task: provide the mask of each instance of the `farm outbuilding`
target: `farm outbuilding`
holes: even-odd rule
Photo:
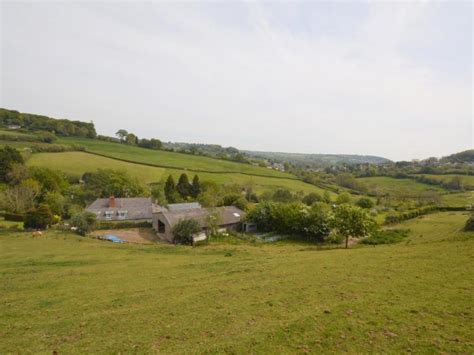
[[[153,227],[160,238],[169,242],[174,242],[174,237],[172,231],[173,228],[179,221],[187,219],[193,219],[199,222],[203,233],[207,230],[207,220],[210,215],[217,215],[217,223],[220,231],[231,230],[236,231],[240,230],[242,219],[244,216],[244,212],[235,206],[222,206],[224,207],[208,208],[192,208],[186,209],[164,210],[159,212],[153,213]]]

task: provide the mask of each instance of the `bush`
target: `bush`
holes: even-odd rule
[[[335,203],[339,205],[344,204],[350,204],[352,200],[352,198],[350,194],[346,192],[342,192],[344,193],[339,194],[336,199]]]
[[[90,232],[95,228],[97,222],[96,220],[96,216],[95,214],[90,212],[84,211],[84,212],[77,214],[76,214],[71,218],[70,223],[70,224],[75,230],[79,235],[85,235]]]
[[[309,206],[311,206],[315,203],[321,201],[322,201],[322,196],[315,192],[311,192],[303,198],[302,202]]]
[[[54,221],[54,217],[48,205],[42,204],[37,208],[29,209],[25,215],[24,224],[24,229],[45,229],[51,225],[52,225]]]
[[[366,209],[372,209],[370,208],[374,207],[374,203],[371,199],[362,197],[364,198],[362,198],[358,199],[355,204],[360,207]]]
[[[39,140],[45,143],[53,143],[57,138],[55,134],[51,132],[45,131],[40,131],[35,134],[38,136]]]
[[[201,227],[197,221],[193,219],[182,219],[172,228],[172,232],[174,236],[174,242],[181,244],[189,244],[189,245],[193,244],[193,235],[201,231]]]
[[[374,245],[383,244],[389,244],[396,243],[401,241],[408,236],[410,230],[396,229],[380,231],[369,237],[362,240],[361,241],[362,244]]]
[[[464,229],[466,231],[474,231],[474,215],[472,212],[471,214],[467,221],[466,222]]]

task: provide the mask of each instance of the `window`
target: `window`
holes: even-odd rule
[[[105,211],[104,216],[105,214],[105,219],[107,220],[111,220],[113,216],[114,212],[112,211]]]
[[[121,219],[126,219],[128,215],[128,211],[124,210],[120,210],[119,212],[118,210],[118,218]]]

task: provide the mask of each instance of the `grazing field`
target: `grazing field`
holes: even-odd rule
[[[85,147],[88,151],[104,155],[111,157],[139,163],[150,164],[161,167],[203,171],[218,172],[239,173],[259,175],[288,178],[295,178],[293,175],[270,169],[253,166],[248,164],[244,164],[200,156],[156,150],[146,149],[134,146],[91,139],[67,138],[63,138],[57,141],[63,144],[76,144]]]
[[[0,336],[0,353],[170,353],[304,353],[365,352],[470,353],[474,351],[472,295],[474,233],[460,231],[468,215],[460,213],[440,213],[407,222],[400,227],[413,229],[411,235],[399,244],[349,249],[319,250],[314,246],[285,242],[273,244],[229,243],[224,242],[196,248],[161,245],[151,246],[119,245],[52,231],[39,239],[24,233],[0,232]]]
[[[421,183],[408,178],[404,179],[399,179],[388,177],[369,177],[365,178],[358,178],[357,180],[365,183],[368,188],[372,192],[380,194],[387,194],[399,196],[405,195],[406,196],[417,194],[428,191],[445,192],[445,190],[439,186],[435,186]]]
[[[90,171],[95,171],[100,168],[121,169],[125,169],[130,174],[136,177],[143,183],[149,183],[158,182],[172,173],[176,181],[183,172],[187,172],[192,177],[195,173],[184,170],[169,169],[153,167],[139,164],[134,164],[81,152],[64,152],[62,153],[43,153],[33,154],[27,162],[28,166],[41,166],[59,170],[65,173],[79,178],[84,173]],[[256,192],[271,191],[281,187],[297,192],[301,191],[305,193],[312,192],[325,193],[322,189],[298,180],[292,179],[245,175],[236,173],[221,174],[209,173],[197,173],[202,181],[213,181],[220,184],[229,184],[234,183],[241,184],[252,185]],[[333,198],[335,193],[330,193]],[[218,161],[213,159],[212,162]]]

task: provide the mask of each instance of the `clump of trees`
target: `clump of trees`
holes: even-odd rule
[[[46,131],[61,136],[71,136],[92,138],[96,138],[96,132],[93,122],[88,123],[79,121],[73,121],[66,119],[56,119],[46,116],[18,112],[14,110],[0,109],[0,126],[18,125],[23,129],[29,131]]]
[[[136,197],[144,194],[145,190],[137,178],[131,176],[128,172],[124,170],[103,169],[99,169],[95,172],[85,173],[82,178],[85,185],[85,192],[97,197],[107,197],[111,196],[120,197]]]
[[[330,218],[331,214],[329,206],[323,203],[317,203],[310,207],[298,202],[289,204],[283,203],[265,201],[249,211],[246,218],[251,221],[257,224],[260,230],[268,232],[272,231],[284,234],[298,235],[308,240],[321,242],[329,235],[330,229]]]
[[[300,237],[309,241],[318,242],[322,242],[326,240],[332,232],[337,234],[346,240],[346,248],[348,245],[349,238],[358,238],[371,235],[376,232],[377,228],[376,224],[363,208],[346,204],[342,204],[333,208],[327,204],[322,202],[316,202],[310,207],[299,202],[287,203],[282,203],[265,201],[249,211],[246,218],[251,221],[257,224],[260,230],[267,232],[276,232]]]
[[[119,142],[124,143],[130,145],[135,145],[143,148],[150,149],[159,150],[163,148],[162,142],[158,139],[153,138],[151,139],[139,139],[134,133],[130,133],[124,129],[119,129],[116,133]],[[116,138],[100,136],[100,139],[108,141],[116,142]]]

